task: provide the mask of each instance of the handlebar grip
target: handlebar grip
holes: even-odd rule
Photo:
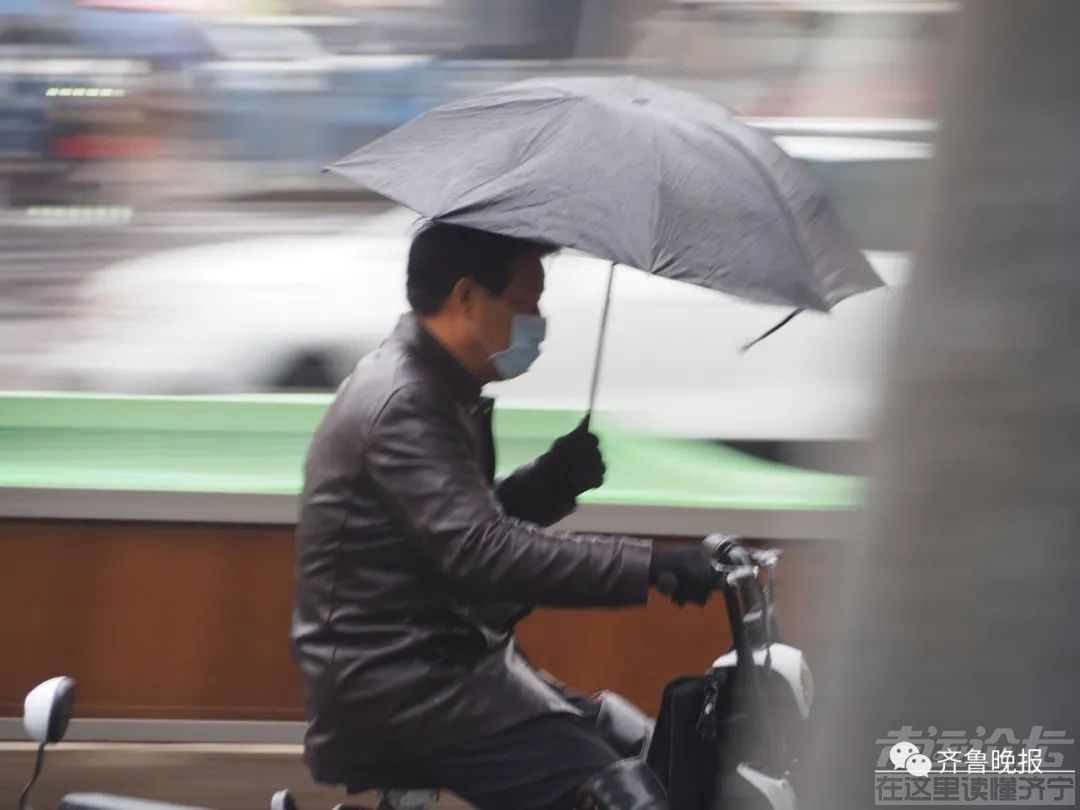
[[[703,545],[712,559],[723,564],[732,565],[744,565],[749,566],[753,565],[750,553],[740,544],[738,536],[715,534],[709,536],[703,541]]]
[[[714,534],[708,536],[702,541],[702,545],[710,556],[715,559],[721,551],[732,539],[726,535],[720,534]]]

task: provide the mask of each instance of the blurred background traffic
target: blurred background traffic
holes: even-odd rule
[[[342,156],[441,102],[520,79],[549,74],[637,74],[719,100],[770,133],[823,183],[845,222],[890,287],[845,303],[830,316],[802,316],[748,353],[738,348],[786,314],[627,272],[619,276],[599,405],[655,432],[724,440],[797,462],[804,447],[843,448],[869,435],[897,286],[903,286],[927,173],[955,15],[953,3],[921,0],[711,0],[0,0],[0,387],[145,394],[194,394],[332,390],[359,356],[379,342],[403,308],[404,255],[414,217],[320,169]],[[545,302],[553,332],[536,371],[498,391],[512,404],[564,410],[584,406],[596,334],[605,278],[583,256],[555,257]]]

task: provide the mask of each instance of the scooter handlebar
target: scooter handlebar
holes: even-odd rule
[[[747,548],[740,543],[741,538],[731,535],[716,534],[708,536],[703,542],[703,546],[715,566],[752,568],[756,566],[770,568],[775,566],[780,556],[780,552],[772,549],[758,551]]]

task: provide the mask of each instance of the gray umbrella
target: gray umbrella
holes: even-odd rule
[[[728,109],[697,96],[636,78],[552,78],[525,81],[435,108],[332,165],[330,169],[403,204],[426,217],[576,249],[610,261],[757,301],[825,311],[847,296],[881,286],[880,279],[846,233],[818,183],[767,136],[736,119]]]
[[[602,259],[764,303],[825,311],[846,297],[881,286],[881,280],[848,235],[816,180],[765,135],[737,120],[728,109],[697,96],[637,78],[550,78],[529,80],[437,107],[346,157],[328,168],[430,218],[580,250]]]

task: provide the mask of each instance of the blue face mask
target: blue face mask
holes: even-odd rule
[[[526,372],[541,354],[540,348],[546,336],[546,320],[543,316],[515,314],[512,321],[511,342],[507,349],[491,355],[489,359],[501,379],[506,380],[514,378]]]
[[[528,370],[540,355],[540,348],[546,336],[546,320],[543,316],[530,314],[520,314],[513,311],[509,304],[497,296],[480,287],[485,297],[512,315],[510,345],[501,351],[490,353],[488,358],[500,380],[507,380],[520,376]],[[472,324],[473,334],[480,346],[491,352],[491,348],[481,337],[474,323]]]

